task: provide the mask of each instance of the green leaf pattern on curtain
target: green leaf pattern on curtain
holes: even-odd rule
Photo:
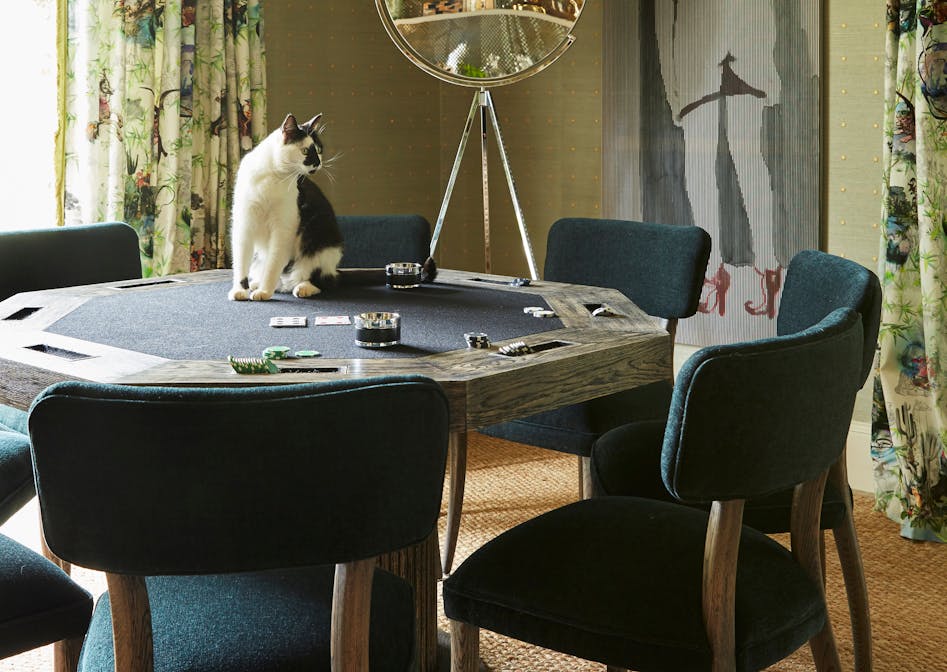
[[[903,537],[947,541],[947,371],[943,365],[947,350],[947,134],[947,2],[924,0],[888,0],[885,102],[884,197],[879,274],[883,285],[882,324],[880,338],[879,376],[875,379],[872,421],[872,451],[876,481],[876,507],[900,523]]]
[[[265,60],[262,32],[262,0],[68,0],[68,39],[66,79],[66,137],[65,206],[66,224],[119,220],[130,223],[138,232],[145,277],[227,267],[227,232],[231,191],[240,157],[266,135]]]

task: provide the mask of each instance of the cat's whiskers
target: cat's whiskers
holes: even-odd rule
[[[280,185],[284,185],[288,186],[291,181],[294,185],[300,176],[300,173],[294,171],[288,173],[283,177],[279,178],[278,182]]]
[[[336,177],[333,170],[335,164],[344,154],[344,152],[336,152],[336,153],[322,161],[322,169],[326,174],[328,178],[333,184],[336,183]]]
[[[322,167],[320,172],[324,173],[329,181],[334,184],[336,183],[337,179],[335,174],[331,167],[327,163],[323,163]]]

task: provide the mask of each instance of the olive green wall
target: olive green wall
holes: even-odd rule
[[[320,111],[330,126],[325,140],[329,150],[342,153],[334,168],[335,182],[322,175],[317,178],[340,214],[421,213],[434,225],[475,90],[441,83],[409,63],[388,39],[371,0],[332,2],[325,0],[279,0],[265,4],[265,40],[267,52],[268,126],[274,129],[288,111],[306,119]],[[494,89],[492,93],[524,216],[541,272],[547,229],[556,218],[568,215],[595,216],[601,213],[601,3],[592,1],[577,26],[575,46],[547,70],[523,82]],[[446,218],[437,261],[445,267],[483,270],[483,219],[479,135],[476,131],[470,140]],[[500,274],[529,275],[514,214],[494,137],[488,139],[491,228],[492,270]]]
[[[439,174],[436,158],[439,146],[439,93],[429,77],[413,67],[397,53],[384,31],[370,0],[335,2],[328,0],[276,0],[264,4],[264,38],[267,51],[268,127],[276,128],[288,112],[296,114],[302,121],[321,111],[329,128],[325,139],[328,151],[342,154],[333,167],[334,183],[324,173],[317,179],[341,214],[408,212],[432,215],[432,195],[437,189]]]

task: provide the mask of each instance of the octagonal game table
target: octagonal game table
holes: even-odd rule
[[[68,379],[135,385],[233,386],[295,383],[397,374],[423,374],[441,383],[450,401],[451,486],[445,548],[449,556],[457,536],[468,430],[529,415],[671,377],[669,335],[659,324],[616,290],[539,281],[516,287],[508,277],[441,269],[435,282],[413,289],[392,290],[380,282],[352,282],[304,300],[280,293],[268,302],[229,302],[230,271],[222,270],[159,278],[23,293],[0,302],[0,401],[26,410],[35,396],[49,384]],[[382,560],[383,565],[407,577],[415,586],[422,671],[436,669],[436,580],[440,573],[436,534],[427,542]],[[353,324],[316,325],[316,317],[347,316],[366,311],[396,311],[402,316],[401,344],[389,348],[369,349],[355,346]],[[321,357],[278,361],[279,374],[237,374],[228,363],[227,356],[260,357],[264,348],[276,345],[321,352]],[[486,332],[493,343],[489,349],[467,348],[464,332]],[[519,341],[529,344],[535,352],[517,357],[499,354],[498,347]],[[307,327],[271,328],[270,317],[306,317]],[[527,307],[551,308],[556,317],[536,318],[522,310]],[[606,303],[615,316],[592,316],[592,311]],[[343,278],[362,278],[357,271],[345,271]]]

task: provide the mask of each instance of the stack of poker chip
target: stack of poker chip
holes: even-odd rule
[[[271,346],[264,349],[262,356],[266,359],[285,359],[289,357],[290,348],[286,346]]]
[[[503,346],[498,349],[499,354],[509,356],[519,356],[533,353],[534,351],[532,347],[522,341],[518,341]]]
[[[535,317],[546,318],[557,317],[557,314],[552,310],[537,306],[523,307],[523,313],[530,314]]]
[[[233,370],[239,374],[272,374],[280,372],[278,368],[269,358],[241,357],[228,356],[228,360]]]
[[[487,334],[482,332],[468,332],[463,335],[469,348],[484,349],[489,348],[491,344],[490,340]]]

